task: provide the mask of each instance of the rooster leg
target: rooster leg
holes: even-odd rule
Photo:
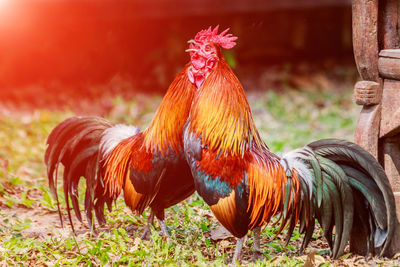
[[[262,255],[260,247],[260,237],[261,227],[258,227],[253,230],[254,236],[253,246],[254,252],[254,256],[253,254],[254,260],[260,260],[262,259]]]
[[[238,240],[237,241],[234,255],[232,261],[232,265],[234,265],[237,263],[235,262],[240,260],[240,256],[244,241],[245,241],[246,236],[245,236],[241,238],[236,239]]]
[[[169,239],[171,239],[170,235],[169,234],[166,226],[164,220],[162,220],[158,219],[159,224],[163,235]]]
[[[154,225],[154,213],[152,210],[151,213],[147,220],[147,223],[145,227],[144,226],[144,231],[141,237],[141,239],[145,240],[149,240],[150,238],[151,233],[150,226],[150,225]]]

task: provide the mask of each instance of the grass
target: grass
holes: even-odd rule
[[[152,241],[142,241],[140,237],[148,212],[140,217],[133,214],[124,204],[122,198],[118,200],[112,212],[107,214],[107,225],[91,234],[86,227],[76,222],[78,236],[72,235],[70,225],[61,228],[56,210],[56,204],[49,191],[43,159],[46,138],[54,127],[63,120],[75,114],[70,111],[56,111],[41,110],[32,112],[0,117],[0,166],[0,261],[2,265],[86,265],[90,266],[121,265],[135,266],[140,265],[173,265],[219,266],[229,262],[234,250],[234,239],[230,237],[220,241],[213,241],[211,233],[218,225],[207,205],[196,195],[167,210],[166,223],[173,239],[169,241],[158,233],[158,227],[152,229]],[[356,119],[360,109],[351,102],[351,89],[339,92],[332,90],[299,91],[286,88],[283,92],[268,91],[253,93],[248,95],[257,126],[272,151],[280,153],[304,145],[312,140],[329,137],[334,137],[352,140]],[[262,230],[262,249],[265,259],[254,263],[251,259],[251,237],[247,241],[244,251],[242,265],[265,266],[303,266],[305,262],[313,262],[327,267],[343,261],[332,262],[324,252],[327,247],[317,231],[314,240],[304,256],[298,256],[296,252],[302,238],[298,231],[294,233],[291,243],[286,248],[283,244],[284,234],[272,240],[278,228],[269,226]],[[139,125],[147,125],[160,101],[160,96],[140,96],[136,100],[126,101],[118,97],[112,101],[113,107],[106,116],[111,120]],[[65,220],[65,202],[60,185],[59,194]],[[353,262],[366,263],[363,258],[351,256]],[[81,180],[80,195],[82,204],[84,186]]]

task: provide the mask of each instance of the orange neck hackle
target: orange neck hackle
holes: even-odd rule
[[[245,151],[254,145],[260,149],[266,147],[261,139],[254,123],[252,114],[241,84],[226,62],[222,55],[216,66],[210,73],[204,83],[199,89],[194,99],[190,113],[191,129],[196,135],[202,137],[202,143],[206,145],[213,151],[218,151],[224,155],[243,156]]]
[[[187,70],[187,65],[176,77],[170,86],[155,115],[149,127],[141,133],[135,135],[121,141],[106,158],[104,163],[106,167],[105,180],[110,196],[117,197],[124,186],[126,179],[129,175],[129,170],[132,168],[138,171],[147,172],[151,170],[152,166],[153,151],[164,155],[172,151],[178,153],[183,150],[182,137],[183,127],[189,115],[190,107],[194,93],[194,85],[188,79],[186,74]]]
[[[176,77],[170,86],[159,107],[149,127],[144,132],[144,146],[151,152],[159,151],[163,154],[167,153],[171,149],[177,153],[183,150],[182,137],[182,133],[184,125],[187,120],[189,114],[190,108],[194,94],[195,87],[189,80],[187,74],[188,65],[187,65]]]

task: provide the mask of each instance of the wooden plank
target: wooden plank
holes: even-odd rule
[[[400,59],[395,58],[383,57],[379,57],[378,63],[378,67],[380,75],[384,78],[398,80],[400,80]]]
[[[400,136],[397,136],[385,139],[383,147],[384,155],[384,162],[385,170],[394,193],[400,197],[400,148],[399,143],[400,145]],[[400,220],[400,204],[397,207],[397,213]]]
[[[376,158],[378,158],[378,140],[379,126],[381,115],[381,105],[373,105],[371,106],[364,106],[359,116],[356,127],[355,134],[355,142],[366,150],[370,153]]]
[[[400,221],[400,145],[400,135],[392,138],[387,138],[383,141],[384,163],[384,167],[390,183],[393,190],[396,206],[396,210],[397,220]],[[391,242],[391,246],[390,246],[386,256],[390,257],[400,252],[400,226],[397,222],[396,230]]]
[[[370,153],[378,160],[378,136],[380,117],[380,113],[381,109],[380,105],[373,105],[371,106],[364,106],[362,110],[358,119],[355,134],[355,142],[366,150]],[[367,255],[368,251],[368,242],[367,238],[369,229],[363,228],[363,225],[361,223],[360,227],[353,227],[351,232],[350,239],[350,251],[357,254],[362,255]]]
[[[399,37],[397,31],[398,9],[398,0],[385,0],[383,8],[380,9],[380,13],[381,19],[383,25],[380,28],[380,34],[382,37],[382,45],[383,49],[391,49],[398,48],[399,44]]]
[[[396,58],[400,59],[400,49],[384,49],[379,52],[379,56],[382,57]]]
[[[273,11],[291,9],[301,9],[350,6],[352,0],[304,0],[300,1],[296,0],[250,0],[246,1],[240,0],[204,0],[200,1],[186,0],[104,0],[78,0],[74,1],[68,0],[28,0],[16,1],[20,2],[24,5],[40,5],[50,8],[62,5],[75,6],[89,6],[94,9],[104,6],[113,6],[112,11],[121,15],[125,19],[152,19],[178,17],[224,15],[257,12]],[[108,15],[114,17],[114,14]],[[115,9],[121,9],[118,11]],[[114,7],[118,6],[121,8]]]
[[[390,246],[384,256],[389,257],[389,258],[394,256],[400,252],[400,225],[398,221],[399,220],[397,220],[395,228],[394,235],[392,238]],[[396,208],[400,204],[398,201]],[[396,200],[396,195],[395,198]]]
[[[378,27],[378,0],[372,0],[368,1],[362,0],[352,0],[352,7],[353,29],[353,46],[356,64],[359,72],[363,80],[372,81],[378,81],[379,76],[378,65],[378,41],[377,37]]]
[[[351,6],[351,0],[304,0],[300,1],[296,0],[249,0],[245,1],[241,0],[203,0],[201,1],[185,0],[115,0],[76,0],[75,3],[92,3],[96,4],[100,2],[107,4],[122,3],[126,4],[128,6],[135,6],[139,8],[143,8],[141,11],[148,14],[162,13],[167,16],[171,12],[177,12],[185,14],[187,12],[191,13],[197,10],[198,13],[202,13],[202,15],[207,15],[210,13],[217,13],[221,14],[227,11],[232,11],[236,12],[247,11],[257,12],[291,8],[313,8],[324,7],[347,6]],[[36,0],[37,3],[52,3],[56,2],[56,4],[70,2],[72,0],[60,0],[56,1],[52,0]],[[221,7],[221,9],[213,10],[217,6]]]
[[[281,11],[297,9],[308,9],[338,7],[349,7],[351,4],[351,0],[305,0],[300,1],[292,0],[250,0],[246,1],[240,0],[203,0],[199,1],[185,0],[78,0],[26,0],[14,1],[10,0],[7,4],[7,11],[14,9],[24,14],[36,11],[40,13],[45,11],[50,14],[55,10],[61,10],[65,12],[59,16],[65,16],[70,11],[81,14],[80,20],[92,21],[92,17],[88,14],[95,14],[104,13],[102,20],[121,21],[156,19],[166,19],[186,17],[198,17],[222,15],[235,15],[276,11]]]
[[[21,9],[28,10],[32,9],[45,10],[50,13],[54,10],[65,9],[69,9],[78,12],[82,12],[82,19],[90,21],[92,17],[87,14],[97,13],[106,10],[103,20],[122,20],[126,21],[135,20],[160,19],[167,19],[185,17],[195,17],[225,15],[230,15],[266,12],[294,9],[326,8],[329,7],[347,7],[351,5],[351,0],[306,0],[299,1],[293,0],[282,0],[278,1],[272,0],[251,0],[247,1],[237,0],[204,0],[200,1],[184,0],[103,0],[56,0],[28,0],[14,1],[10,0],[10,5],[17,6]]]
[[[400,132],[400,82],[396,80],[385,79],[383,87],[382,104],[382,114],[380,126],[379,136],[382,137],[392,136]]]
[[[397,20],[397,33],[400,38],[400,15],[398,15]],[[398,1],[397,5],[397,9],[399,13],[400,11],[400,1]]]

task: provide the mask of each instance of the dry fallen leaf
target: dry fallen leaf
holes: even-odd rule
[[[218,226],[210,232],[211,239],[215,241],[222,240],[226,239],[230,237],[234,237],[232,235],[227,229],[220,225],[221,226]]]
[[[304,264],[303,267],[311,267],[315,266],[315,251],[313,251],[308,254]]]

